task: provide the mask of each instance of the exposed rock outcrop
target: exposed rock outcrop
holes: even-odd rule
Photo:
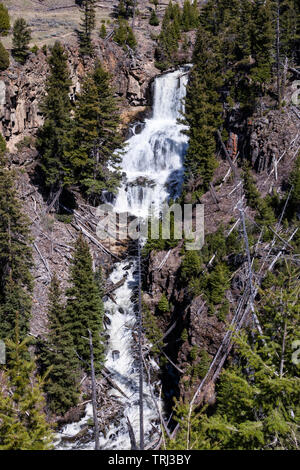
[[[14,150],[17,143],[23,140],[25,136],[34,135],[43,122],[43,117],[40,111],[40,103],[45,91],[45,84],[48,71],[47,57],[41,49],[36,55],[32,53],[24,66],[13,64],[7,71],[0,74],[0,131],[5,137],[10,150]],[[123,49],[114,43],[99,40],[95,43],[96,59],[82,62],[77,47],[68,46],[67,49],[70,74],[72,82],[70,93],[71,100],[75,100],[80,88],[80,84],[83,77],[91,68],[95,60],[100,59],[104,66],[111,74],[115,91],[121,98],[120,104],[124,112],[133,116],[143,108],[150,104],[151,94],[149,90],[149,83],[158,72],[154,65],[153,59],[146,61],[144,57],[137,58],[134,62]],[[135,112],[135,107],[139,107],[139,110]]]

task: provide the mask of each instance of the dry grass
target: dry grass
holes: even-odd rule
[[[8,8],[11,19],[11,25],[17,18],[22,17],[27,21],[31,28],[32,32],[32,37],[31,46],[36,45],[40,48],[43,44],[52,45],[56,40],[60,40],[66,43],[73,43],[77,40],[76,31],[80,23],[80,11],[74,0],[7,0],[3,2]],[[97,25],[97,30],[100,30],[101,20],[109,20],[114,0],[103,0],[98,2],[96,13]],[[11,35],[3,39],[3,43],[6,48],[10,49],[12,40]]]

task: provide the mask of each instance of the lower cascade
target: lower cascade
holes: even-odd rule
[[[114,210],[119,213],[126,212],[145,219],[152,204],[158,209],[170,197],[174,198],[180,194],[183,177],[183,160],[187,149],[188,141],[187,136],[183,133],[184,125],[178,122],[184,109],[183,99],[185,97],[189,66],[185,66],[176,71],[159,76],[154,80],[154,93],[153,114],[151,118],[147,119],[141,132],[136,133],[141,124],[132,126],[132,135],[127,142],[127,147],[122,159],[121,168],[124,175],[122,185],[114,202]],[[128,425],[129,420],[139,446],[139,367],[135,334],[137,327],[137,315],[133,298],[135,289],[138,285],[137,273],[137,259],[131,257],[115,264],[109,279],[115,284],[126,276],[126,282],[114,292],[115,303],[110,299],[105,300],[104,305],[106,314],[109,319],[106,332],[109,337],[106,353],[105,364],[112,380],[123,393],[115,389],[110,392],[122,407],[122,414],[117,422],[112,422],[104,434],[100,432],[100,449],[130,450],[131,446]],[[149,385],[148,377],[145,371],[143,390],[145,448],[150,448],[158,442],[160,433],[159,413],[162,405],[158,392],[158,384],[153,383]],[[65,426],[58,435],[57,449],[94,449],[94,442],[92,438],[83,444],[76,440],[72,440],[93,417],[92,404],[87,404],[85,416],[82,420]],[[159,369],[154,361],[148,358],[149,366],[152,370]]]

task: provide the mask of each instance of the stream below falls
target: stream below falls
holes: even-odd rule
[[[141,129],[141,122],[132,126],[132,136],[128,139],[126,149],[122,157],[121,169],[124,175],[122,184],[113,203],[115,211],[119,213],[127,212],[138,217],[147,218],[151,204],[159,208],[169,197],[176,198],[180,193],[184,174],[183,161],[188,145],[187,136],[181,132],[185,126],[178,122],[184,107],[183,100],[185,96],[189,65],[174,71],[157,77],[153,84],[153,110],[152,117],[145,120]],[[127,417],[130,421],[138,444],[139,442],[139,370],[137,356],[137,345],[135,334],[137,327],[137,315],[133,295],[138,285],[137,270],[137,261],[133,256],[123,261],[116,263],[109,279],[115,284],[126,275],[126,282],[113,293],[116,303],[109,299],[105,300],[104,305],[106,314],[109,319],[106,332],[109,336],[105,362],[105,366],[113,380],[124,393],[124,395],[113,388],[110,393],[121,405],[122,412],[119,418],[112,422],[104,434],[100,433],[100,449],[130,450],[131,446],[128,428]],[[144,373],[144,414],[145,448],[158,441],[160,428],[158,407],[163,407],[158,395],[158,383],[152,383],[150,392],[147,374]],[[93,437],[83,443],[80,439],[71,442],[68,438],[76,437],[93,417],[92,406],[87,404],[85,417],[79,422],[66,425],[58,435],[57,449],[94,449]],[[150,369],[159,369],[156,363],[148,358]]]

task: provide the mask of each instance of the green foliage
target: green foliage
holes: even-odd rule
[[[95,369],[99,374],[103,361],[104,341],[102,337],[103,325],[103,317],[104,313],[102,300],[100,294],[99,287],[92,268],[92,259],[87,242],[80,235],[75,245],[75,250],[70,269],[70,274],[69,281],[71,286],[67,291],[66,321],[78,355],[84,362],[81,364],[84,369],[88,371],[90,362],[89,335],[88,330],[91,330],[94,349]]]
[[[200,350],[198,346],[194,345],[190,352],[190,356],[192,363],[190,367],[188,368],[187,373],[189,376],[190,380],[189,382],[190,386],[194,384],[200,380],[204,378],[209,368],[211,362],[211,358],[205,349]]]
[[[102,23],[99,34],[100,38],[105,39],[106,35],[107,35],[107,31],[106,27],[104,23]]]
[[[7,51],[4,47],[1,41],[0,44],[0,71],[2,71],[6,70],[9,66],[10,64],[9,55]]]
[[[160,350],[159,345],[161,348],[162,344],[163,333],[161,328],[159,327],[158,322],[156,317],[150,310],[146,305],[143,305],[143,328],[145,329],[145,333],[148,340],[152,344],[151,351],[154,354],[159,354]]]
[[[246,199],[248,206],[252,208],[252,209],[256,209],[257,207],[258,202],[260,199],[260,194],[256,186],[255,182],[251,173],[250,166],[248,165],[244,168],[243,177],[243,186]]]
[[[0,3],[0,36],[7,36],[9,32],[10,28],[10,19],[9,15],[8,10],[3,4],[4,3]]]
[[[127,19],[133,15],[134,0],[119,0],[119,3],[117,9],[117,13],[118,17],[122,17],[126,19]]]
[[[247,203],[251,208],[257,210],[257,214],[255,220],[258,224],[263,225],[266,227],[264,231],[264,240],[268,240],[272,236],[271,232],[268,228],[268,226],[272,225],[276,222],[274,211],[272,207],[272,198],[268,195],[265,199],[261,198],[260,194],[257,188],[249,166],[246,166],[244,170],[243,177],[243,185]]]
[[[254,38],[253,43],[253,55],[255,58],[255,64],[251,71],[251,75],[254,80],[260,84],[267,83],[271,77],[271,68],[273,60],[272,57],[272,51],[274,44],[274,34],[275,36],[272,14],[272,2],[268,1],[264,2],[256,1],[253,8],[253,31],[252,33]]]
[[[32,53],[37,54],[39,50],[38,46],[36,45],[34,45],[30,50]]]
[[[170,306],[167,298],[165,294],[162,294],[162,295],[157,305],[157,308],[160,314],[164,314],[169,312],[170,310]]]
[[[71,214],[55,214],[55,217],[58,221],[63,223],[68,224],[72,223],[73,219],[73,215]]]
[[[176,3],[174,3],[170,0],[170,1],[165,11],[164,17],[162,23],[161,31],[158,40],[157,47],[155,52],[156,66],[161,69],[164,70],[176,63],[176,57],[179,45],[180,34],[181,20],[181,13],[179,5]]]
[[[185,160],[186,176],[186,190],[193,195],[195,200],[208,190],[216,165],[215,131],[222,126],[222,101],[226,110],[239,108],[245,117],[250,116],[260,105],[262,96],[271,91],[272,82],[275,78],[274,59],[276,55],[276,4],[271,0],[250,2],[246,0],[209,0],[201,7],[199,20],[200,24],[198,31],[193,60],[194,66],[191,72],[186,101],[186,122],[189,127],[190,146]],[[297,18],[299,8],[294,0],[279,0],[280,8],[280,32],[279,36],[280,48],[279,54],[282,64],[285,57],[291,57],[295,61],[299,60],[299,22]],[[187,3],[184,9],[186,18],[189,14],[190,8]]]
[[[50,427],[46,420],[44,409],[45,404],[42,392],[42,387],[44,383],[44,379],[34,375],[35,366],[34,362],[23,359],[28,355],[27,346],[28,340],[26,339],[21,342],[17,339],[15,343],[10,340],[7,345],[11,359],[11,367],[1,373],[0,408],[0,450],[51,450],[53,437]]]
[[[5,163],[5,157],[4,157],[7,150],[6,140],[4,138],[0,132],[0,166]]]
[[[189,403],[175,403],[176,420],[181,424],[175,439],[168,442],[168,449],[180,449],[248,450],[261,450],[265,449],[282,450],[298,449],[300,438],[298,426],[299,418],[299,393],[300,389],[299,368],[292,360],[292,342],[300,337],[299,320],[299,269],[286,262],[282,262],[277,275],[270,279],[270,288],[266,283],[260,293],[257,313],[264,335],[264,342],[258,336],[254,344],[251,338],[251,334],[244,332],[235,333],[233,337],[235,345],[234,361],[229,363],[222,373],[217,386],[216,405],[208,410],[204,407],[200,415],[192,411],[189,422]],[[197,351],[193,351],[192,359],[197,357]],[[192,366],[190,373],[194,371]]]
[[[19,317],[19,326],[21,340],[25,337],[28,332],[31,309],[31,301],[32,279],[30,271],[32,267],[32,253],[30,245],[31,241],[29,226],[29,222],[26,216],[18,198],[15,186],[16,174],[12,171],[5,168],[5,162],[2,154],[2,160],[0,157],[0,338],[5,339],[12,338],[16,324],[16,318]],[[5,146],[2,140],[1,147],[1,153],[3,154]]]
[[[149,20],[149,24],[152,26],[159,26],[159,20],[155,10],[152,10],[151,15]]]
[[[196,277],[200,274],[202,266],[202,260],[197,251],[191,250],[192,251],[187,251],[183,259],[181,266],[181,279],[183,283],[184,283],[194,277]]]
[[[181,335],[181,339],[184,343],[185,342],[188,340],[188,333],[186,328],[184,328]]]
[[[119,17],[118,22],[118,26],[115,31],[114,36],[114,40],[121,46],[128,46],[132,49],[134,50],[137,46],[137,42],[133,31],[126,20]]]
[[[120,113],[118,104],[110,84],[110,76],[97,61],[94,71],[88,75],[83,83],[76,105],[74,125],[67,137],[68,141],[67,158],[71,165],[75,181],[79,184],[86,194],[90,202],[94,204],[98,203],[103,189],[114,192],[119,184],[120,176],[118,170],[118,165],[120,161],[120,154],[116,151],[122,148],[122,137],[119,130],[120,120]],[[109,170],[109,166],[114,170]]]
[[[92,32],[96,25],[96,17],[95,12],[96,4],[96,0],[83,0],[81,6],[82,18],[81,29],[79,32],[79,37],[80,51],[82,55],[86,55],[91,56],[93,55],[93,47],[91,39]]]
[[[32,136],[24,136],[24,138],[16,144],[16,147],[18,151],[23,151],[21,150],[28,149],[34,147],[35,140],[34,139]]]
[[[222,79],[220,75],[220,65],[217,53],[212,54],[212,50],[216,50],[217,46],[215,37],[200,27],[194,51],[194,61],[195,65],[191,72],[187,92],[185,116],[185,121],[189,128],[186,133],[189,137],[189,146],[185,160],[186,188],[193,193],[193,197],[201,196],[209,188],[209,184],[212,179],[217,163],[215,156],[216,148],[215,133],[220,126],[222,121],[221,117],[222,107],[220,103],[219,95],[218,91],[222,85]]]
[[[38,130],[37,147],[40,154],[40,161],[45,180],[45,185],[50,191],[50,195],[54,195],[60,188],[69,184],[73,181],[72,169],[66,155],[67,135],[72,125],[71,116],[71,105],[69,95],[71,83],[67,62],[67,56],[62,45],[56,41],[51,51],[51,55],[48,59],[50,70],[46,83],[46,94],[41,103],[40,107],[45,119],[43,126]]]
[[[50,409],[57,414],[63,414],[70,408],[77,405],[79,395],[78,376],[79,367],[78,360],[75,354],[75,347],[73,343],[72,335],[68,329],[66,312],[62,300],[62,292],[60,288],[58,279],[55,274],[52,279],[49,291],[48,310],[48,334],[45,342],[41,346],[40,360],[45,370],[51,367],[44,388],[46,392]]]
[[[210,302],[216,305],[221,303],[224,297],[226,290],[230,287],[229,276],[229,270],[226,264],[218,263],[209,276],[207,284],[207,296]]]
[[[205,433],[206,428],[205,427],[206,417],[203,411],[201,413],[192,412],[191,417],[189,413],[189,403],[186,403],[181,400],[175,400],[174,411],[175,419],[179,426],[178,430],[176,433],[175,438],[167,439],[166,446],[166,450],[186,450],[189,448],[194,450],[198,449],[205,450],[211,450],[210,443]]]
[[[298,211],[299,213],[300,203],[300,154],[299,154],[296,161],[295,166],[290,176],[290,183],[292,186],[292,191],[289,206],[290,212],[291,210],[291,215],[294,216]]]
[[[31,31],[27,23],[24,18],[20,18],[15,21],[13,28],[13,43],[12,54],[16,61],[22,64],[24,64],[28,56],[29,52],[29,43],[31,39]]]
[[[182,13],[181,21],[182,29],[186,32],[197,28],[198,24],[198,18],[199,14],[198,13],[197,0],[193,0],[192,4],[190,0],[185,0],[184,3]]]

